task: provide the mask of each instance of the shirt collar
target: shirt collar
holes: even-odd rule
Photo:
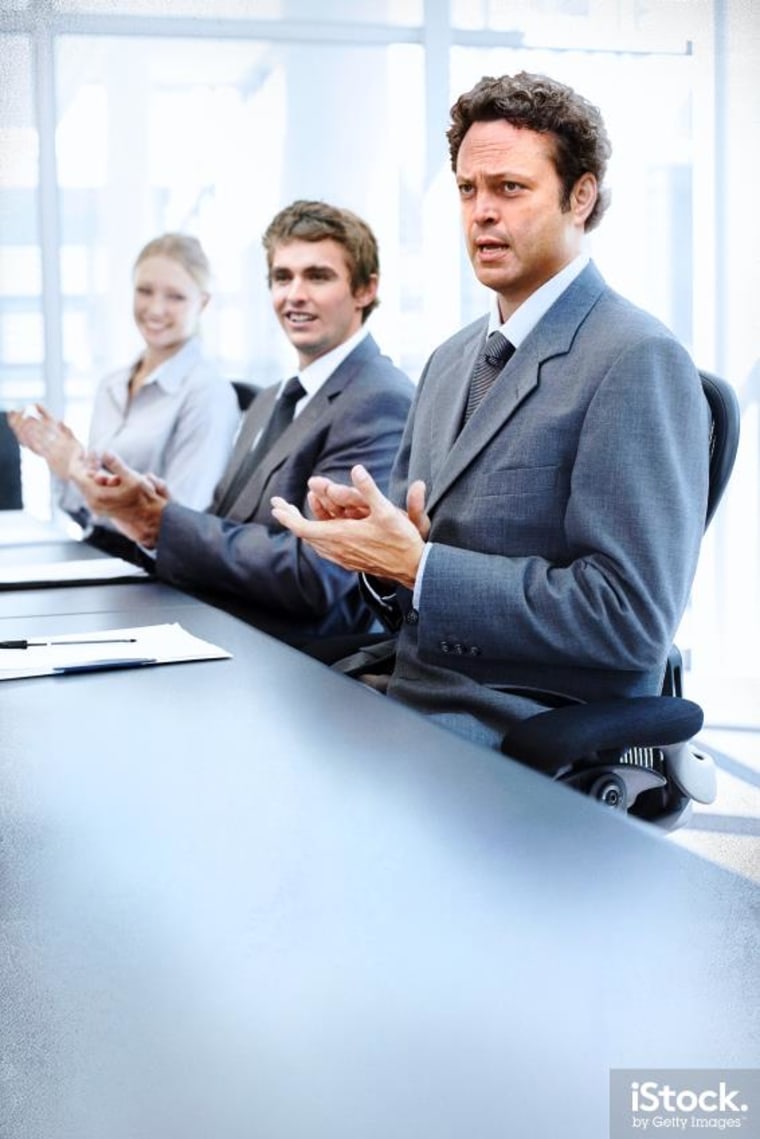
[[[364,322],[358,331],[335,348],[319,357],[297,374],[308,396],[313,396],[334,372],[338,367],[368,334],[367,322]]]
[[[194,336],[170,357],[155,368],[143,381],[143,386],[152,383],[158,384],[166,391],[177,391],[183,382],[188,372],[202,356],[202,349],[199,337]]]
[[[527,298],[509,318],[506,322],[502,322],[498,306],[498,297],[495,292],[492,297],[489,318],[488,334],[498,329],[517,348],[526,338],[542,317],[571,283],[583,270],[591,260],[587,253],[582,253],[577,256],[558,273],[546,282]]]

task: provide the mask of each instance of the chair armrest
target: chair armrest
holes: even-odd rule
[[[683,693],[683,661],[681,652],[677,646],[673,644],[668,655],[662,687],[662,695],[681,697]]]
[[[653,696],[625,698],[575,705],[548,710],[514,724],[504,737],[501,747],[502,753],[553,776],[564,766],[602,751],[617,749],[622,751],[630,747],[661,747],[686,741],[698,733],[703,725],[703,711],[696,703],[676,697]]]

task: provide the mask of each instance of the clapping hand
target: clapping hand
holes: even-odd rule
[[[7,417],[9,425],[20,443],[45,460],[54,476],[67,481],[84,460],[84,448],[68,426],[55,418],[42,404],[36,404],[31,412],[9,411]]]
[[[132,469],[112,452],[105,452],[96,462],[91,461],[81,469],[76,481],[93,515],[110,518],[121,532],[134,541],[148,549],[154,548],[157,543],[162,512],[171,498],[165,482],[153,474],[140,474]]]
[[[418,481],[409,488],[406,512],[398,507],[382,494],[364,466],[355,466],[351,472],[352,486],[344,486],[317,475],[309,480],[308,504],[314,519],[307,519],[296,506],[279,497],[272,498],[273,514],[277,521],[311,546],[323,557],[348,569],[395,581],[412,589],[430,524],[424,509],[425,485]]]

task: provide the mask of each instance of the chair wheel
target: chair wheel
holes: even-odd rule
[[[590,797],[594,798],[613,809],[627,811],[627,793],[625,783],[619,776],[609,773],[605,773],[594,780],[588,790]]]

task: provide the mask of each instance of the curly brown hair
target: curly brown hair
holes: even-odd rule
[[[460,96],[451,109],[451,124],[447,132],[452,169],[456,171],[457,158],[464,136],[474,122],[504,120],[516,127],[550,135],[554,143],[554,164],[562,185],[561,207],[565,210],[569,208],[572,189],[584,173],[590,173],[596,178],[598,190],[597,200],[585,224],[586,231],[593,229],[600,221],[609,204],[609,191],[603,186],[611,145],[599,109],[569,87],[544,75],[521,72],[512,76],[484,77],[469,91]]]
[[[320,201],[297,200],[276,215],[262,237],[270,273],[275,249],[280,245],[296,240],[311,242],[332,239],[344,248],[351,278],[351,287],[354,294],[371,283],[372,277],[379,277],[379,253],[376,239],[368,224],[351,211]],[[376,298],[362,310],[362,322],[366,319],[379,302]]]

